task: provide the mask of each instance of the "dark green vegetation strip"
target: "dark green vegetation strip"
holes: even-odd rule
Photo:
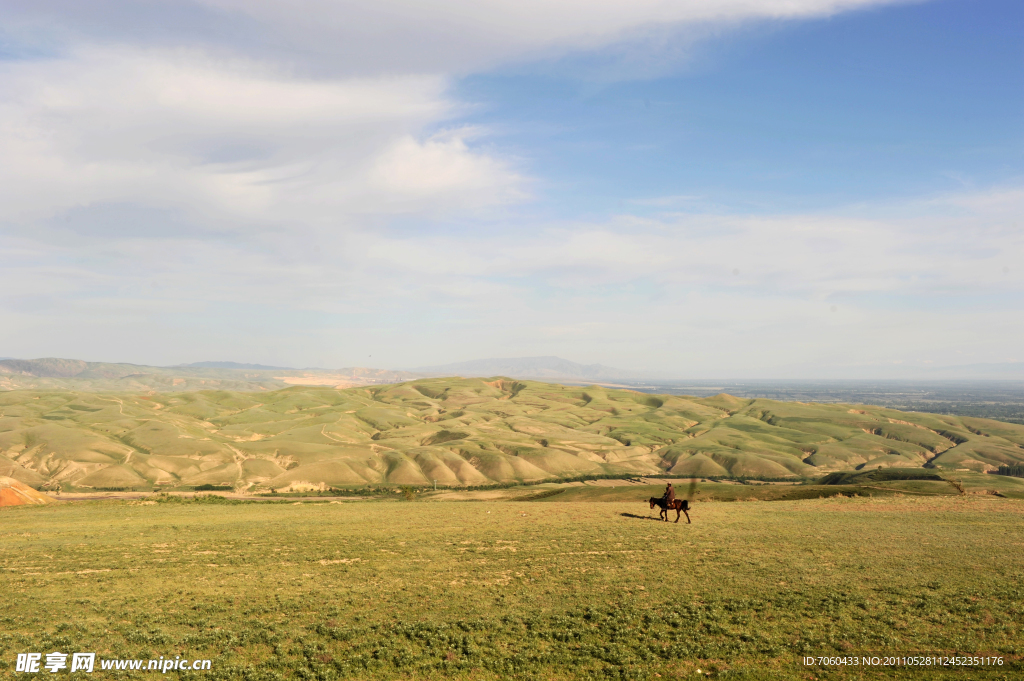
[[[884,482],[918,480],[940,481],[944,479],[933,470],[927,469],[890,468],[859,472],[832,473],[824,477],[818,483],[822,485],[836,485],[869,484],[873,482]]]
[[[215,660],[209,679],[493,679],[676,678],[710,670],[715,678],[790,679],[805,675],[797,657],[861,652],[992,652],[1006,657],[998,677],[978,672],[936,672],[931,678],[1012,678],[1024,673],[1024,577],[1019,534],[1024,504],[1006,499],[905,497],[745,504],[696,503],[692,525],[648,521],[645,503],[410,503],[189,505],[111,502],[7,509],[0,512],[0,677],[12,676],[15,654],[27,651],[95,651],[102,656],[140,658],[178,654]],[[884,678],[890,673],[838,670],[826,678]]]
[[[567,490],[563,488],[561,489],[551,489],[520,497],[515,498],[514,501],[537,501],[543,499],[549,499],[562,494]]]
[[[1024,465],[1003,465],[998,468],[996,472],[997,474],[1007,476],[1020,477],[1024,478]]]

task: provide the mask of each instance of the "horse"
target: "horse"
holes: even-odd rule
[[[678,523],[680,518],[680,513],[685,514],[689,525],[691,521],[688,511],[690,507],[688,500],[675,499],[671,504],[667,504],[664,498],[651,497],[649,500],[651,510],[657,505],[661,510],[659,517],[668,523],[668,510],[676,510],[677,514],[676,523]]]

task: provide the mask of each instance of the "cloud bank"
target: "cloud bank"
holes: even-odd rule
[[[465,142],[479,132],[457,128],[424,134],[425,130],[452,118],[460,106],[445,96],[446,80],[440,76],[405,76],[335,80],[306,80],[264,65],[241,60],[220,61],[194,52],[166,53],[123,49],[85,49],[69,58],[0,63],[0,89],[7,93],[0,107],[0,126],[14,133],[0,137],[0,200],[5,221],[20,223],[52,216],[74,207],[114,202],[187,207],[189,212],[206,215],[215,231],[232,222],[319,224],[342,221],[354,214],[469,207],[515,200],[524,194],[523,179],[509,162],[472,151]],[[472,190],[471,202],[462,196]]]
[[[562,55],[570,51],[591,50],[667,28],[733,25],[747,21],[808,19],[905,2],[900,0],[640,0],[625,3],[618,0],[442,0],[425,4],[406,0],[352,1],[322,0],[193,0],[187,3],[174,0],[111,0],[99,6],[66,0],[12,0],[0,11],[10,32],[37,40],[41,25],[64,41],[197,47],[230,54],[246,54],[295,64],[321,74],[375,75],[401,73],[471,73],[510,61]]]
[[[274,364],[412,366],[491,356],[559,354],[573,359],[691,376],[856,375],[857,367],[902,361],[949,361],[969,347],[960,363],[1021,359],[1013,342],[1024,330],[1017,302],[1024,286],[1018,258],[1024,247],[1016,216],[1024,210],[1024,189],[1012,187],[811,214],[765,215],[648,213],[574,222],[529,212],[544,173],[524,159],[490,144],[490,131],[460,122],[476,104],[452,96],[452,79],[501,64],[555,57],[640,39],[647,33],[819,17],[889,4],[880,0],[754,0],[598,2],[277,2],[220,0],[89,3],[8,1],[0,10],[13,56],[0,60],[0,272],[3,354],[172,363],[218,358]]]
[[[123,236],[59,246],[60,239],[10,239],[2,245],[11,256],[0,286],[33,293],[10,298],[5,314],[58,348],[67,325],[125,355],[144,352],[176,360],[200,355],[181,338],[203,337],[202,353],[219,356],[241,347],[258,356],[312,365],[375,356],[392,364],[412,365],[419,360],[552,349],[567,356],[587,352],[629,361],[629,366],[688,376],[857,376],[865,365],[947,363],[971,362],[1019,360],[1016,341],[1024,331],[1020,315],[1007,314],[1024,293],[1024,274],[1012,254],[1024,252],[1024,236],[1007,217],[1024,208],[1024,190],[933,198],[911,216],[877,216],[879,211],[908,212],[907,206],[880,206],[837,214],[771,216],[673,215],[641,219],[626,215],[601,224],[551,224],[459,236],[432,232],[386,233],[368,229],[318,237],[315,247],[296,245],[293,232],[270,232],[246,240]],[[110,341],[111,328],[124,334]]]

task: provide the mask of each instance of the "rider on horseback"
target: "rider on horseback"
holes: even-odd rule
[[[679,522],[680,514],[686,513],[687,523],[691,522],[689,514],[689,500],[683,500],[677,503],[675,491],[671,483],[667,483],[665,495],[662,498],[650,497],[648,502],[652,510],[656,505],[662,508],[660,517],[668,522],[668,510],[676,510],[677,514],[676,522]],[[691,484],[690,492],[691,496],[695,488],[695,484]]]
[[[666,508],[672,508],[676,496],[675,491],[670,481],[667,485],[665,493],[663,499],[665,502]]]

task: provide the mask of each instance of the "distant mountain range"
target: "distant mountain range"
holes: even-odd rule
[[[226,361],[205,361],[186,364],[176,365],[168,368],[195,368],[228,369],[260,370],[283,371],[296,370],[291,367],[270,366],[259,364],[242,363]]]
[[[15,359],[0,360],[0,389],[57,389],[129,391],[152,390],[160,392],[216,388],[242,391],[279,389],[291,385],[360,385],[395,382],[423,377],[455,376],[478,377],[500,376],[577,383],[612,383],[643,379],[645,375],[598,364],[582,364],[553,356],[518,358],[492,358],[399,371],[353,367],[339,369],[297,368],[225,361],[207,361],[164,367],[117,363],[93,362],[65,358]]]
[[[174,392],[204,390],[261,391],[275,390],[295,385],[314,386],[347,387],[397,382],[417,377],[412,373],[355,367],[332,370],[320,369],[297,369],[230,362],[205,362],[169,367],[162,367],[117,363],[92,362],[59,358],[40,358],[31,360],[11,359],[0,360],[0,390],[54,389],[93,392]]]
[[[0,359],[0,390],[23,389],[69,389],[89,391],[179,391],[215,389],[242,391],[267,391],[294,385],[328,385],[334,387],[392,383],[426,377],[504,377],[575,384],[646,385],[645,390],[678,393],[677,388],[694,382],[657,376],[655,372],[637,372],[596,364],[582,364],[554,356],[492,358],[420,367],[405,371],[355,367],[333,369],[284,367],[226,361],[206,361],[167,367],[161,367],[121,363],[91,362],[67,358]],[[857,371],[863,378],[846,380],[931,382],[1016,381],[1024,380],[1024,361],[931,367],[898,365],[861,367]],[[762,381],[757,383],[790,384],[789,380]]]
[[[419,375],[476,377],[503,376],[514,378],[580,382],[612,383],[617,382],[650,382],[667,385],[684,381],[682,379],[665,376],[663,372],[649,371],[643,372],[631,371],[598,364],[581,364],[555,356],[538,356],[513,358],[492,358],[415,368],[408,371]],[[851,369],[855,374],[860,374],[864,378],[836,379],[830,380],[880,380],[943,381],[998,380],[1024,380],[1024,362],[1004,362],[949,366],[878,365]],[[783,382],[791,379],[779,378]]]
[[[1002,363],[981,363],[966,365],[943,367],[931,367],[918,369],[917,373],[923,378],[967,380],[982,379],[994,380],[1005,379],[1019,379],[1024,378],[1024,362],[1004,362]]]
[[[642,374],[597,364],[584,365],[554,356],[540,356],[516,358],[492,358],[411,369],[413,373],[470,377],[493,376],[506,376],[512,378],[556,379],[565,380],[605,382],[627,380],[639,380],[646,377]]]
[[[0,360],[0,373],[45,378],[70,378],[86,375],[91,378],[99,376],[105,378],[125,376],[140,372],[144,368],[136,365],[126,364],[87,362],[80,360],[57,358],[42,358],[33,360],[11,359]]]

